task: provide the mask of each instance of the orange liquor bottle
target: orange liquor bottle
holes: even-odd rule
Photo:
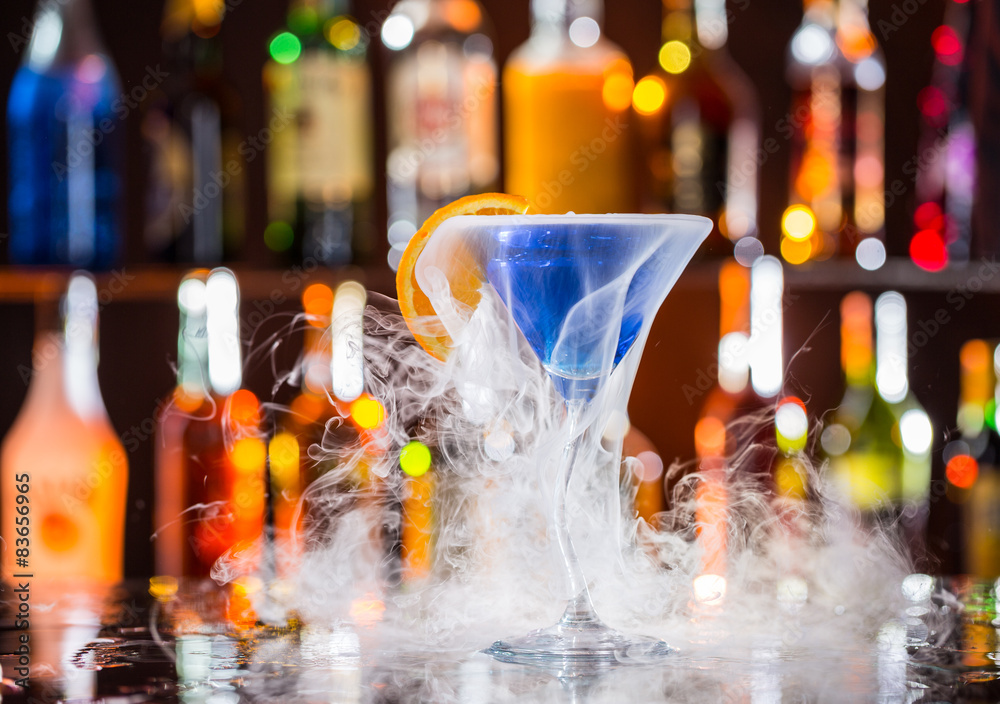
[[[208,276],[196,274],[183,280],[177,297],[182,313],[178,381],[173,404],[162,421],[157,483],[157,526],[165,529],[157,541],[157,571],[193,576],[207,576],[218,559],[226,553],[240,554],[262,535],[264,522],[266,445],[260,435],[260,404],[252,392],[242,388],[242,369],[239,335],[239,289],[234,275],[228,269],[214,269]]]
[[[532,0],[533,29],[530,38],[513,52],[503,72],[505,139],[506,192],[527,196],[538,213],[584,212],[588,213],[635,212],[636,206],[631,177],[628,116],[633,86],[633,67],[622,50],[602,36],[600,21],[604,9],[602,1]]]
[[[33,352],[33,370],[27,399],[3,444],[0,465],[3,502],[0,511],[0,529],[6,544],[3,563],[4,578],[11,579],[14,574],[32,575],[35,580],[49,582],[60,580],[111,582],[121,580],[123,572],[124,525],[128,472],[126,453],[109,420],[98,384],[98,295],[93,279],[83,273],[72,276],[63,302],[62,329],[53,302],[41,301],[38,307],[38,331]]]

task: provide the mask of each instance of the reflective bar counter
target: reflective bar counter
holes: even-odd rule
[[[692,610],[689,629],[671,643],[678,650],[669,662],[646,665],[639,662],[593,669],[575,667],[539,668],[499,662],[472,648],[408,647],[381,622],[385,607],[378,600],[354,605],[351,623],[324,629],[291,620],[281,627],[264,626],[250,601],[259,595],[245,585],[220,587],[209,581],[173,585],[129,583],[108,590],[32,596],[25,631],[16,592],[7,591],[1,637],[4,702],[383,702],[821,702],[844,701],[915,702],[983,702],[1000,700],[995,585],[958,578],[933,580],[913,574],[902,586],[910,605],[876,631],[841,644],[796,623],[794,609],[786,611],[789,619],[765,635],[734,632],[704,608]]]

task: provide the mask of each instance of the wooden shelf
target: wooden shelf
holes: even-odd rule
[[[1000,263],[984,259],[934,272],[922,270],[906,258],[891,258],[878,271],[865,271],[852,261],[828,261],[797,266],[785,265],[786,289],[841,291],[856,289],[943,292],[1000,293]],[[395,297],[394,274],[385,267],[343,267],[339,268],[290,266],[282,269],[261,269],[231,265],[239,281],[243,298],[249,300],[262,300],[298,294],[308,284],[320,282],[333,286],[340,282],[351,279],[359,281],[371,291]],[[178,284],[188,268],[165,266],[135,265],[96,275],[102,303],[171,300],[176,294]],[[58,295],[64,288],[68,270],[33,269],[6,267],[0,269],[0,303],[29,303],[39,297]],[[677,286],[681,289],[698,290],[715,290],[720,260],[694,262],[685,272]]]
[[[298,294],[310,283],[325,283],[332,286],[346,280],[357,280],[371,290],[389,295],[394,293],[394,276],[386,267],[343,267],[339,268],[291,266],[283,269],[259,269],[231,265],[240,284],[241,294],[245,300],[263,300]],[[137,265],[124,267],[96,275],[99,298],[102,305],[119,302],[166,301],[176,296],[178,284],[189,268],[162,266]],[[29,303],[39,298],[58,296],[64,289],[70,270],[12,268],[0,268],[0,303]]]

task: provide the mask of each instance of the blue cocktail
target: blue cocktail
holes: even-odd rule
[[[471,267],[482,266],[490,283],[566,403],[568,436],[556,482],[553,523],[574,596],[558,624],[515,639],[499,640],[487,651],[496,658],[517,662],[569,662],[584,665],[617,662],[631,654],[654,656],[671,652],[661,640],[622,634],[604,625],[595,614],[588,588],[567,526],[566,497],[576,458],[594,455],[583,450],[601,434],[590,432],[602,416],[588,410],[625,405],[631,382],[610,385],[613,371],[629,357],[632,372],[658,308],[712,227],[710,219],[679,215],[571,215],[467,216],[450,218],[440,225],[416,264],[416,276],[423,290],[447,297],[444,282],[472,276]],[[626,398],[608,399],[611,387]]]

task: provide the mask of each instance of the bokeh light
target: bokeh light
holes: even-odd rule
[[[947,249],[942,237],[939,233],[932,230],[922,230],[914,235],[911,240],[909,249],[911,258],[918,266],[928,271],[939,271],[947,265],[948,259]]]
[[[968,489],[973,486],[978,476],[979,470],[977,461],[972,457],[966,454],[959,454],[951,458],[947,463],[945,473],[949,482],[955,486],[962,489]]]
[[[288,250],[294,242],[294,232],[292,228],[288,223],[281,221],[274,221],[267,225],[264,232],[264,240],[267,247],[271,250],[277,252],[283,252]]]
[[[911,454],[918,455],[924,455],[929,452],[933,441],[933,428],[927,413],[918,407],[904,411],[899,421],[900,435],[904,449]]]
[[[643,115],[653,114],[660,110],[666,101],[667,93],[665,83],[658,76],[647,76],[639,81],[636,85],[632,97],[632,103],[636,111]]]
[[[402,470],[408,475],[414,477],[419,477],[423,475],[430,469],[432,461],[431,453],[428,447],[416,439],[407,443],[400,452],[399,463]]]
[[[284,488],[297,487],[298,483],[300,454],[299,444],[294,434],[287,431],[283,431],[276,434],[271,440],[268,446],[269,467],[272,480],[277,486]]]
[[[812,234],[816,227],[816,218],[811,208],[805,205],[791,205],[784,211],[782,218],[782,230],[787,237],[797,242],[807,240]]]
[[[689,48],[684,42],[677,40],[673,40],[665,43],[661,48],[658,56],[659,62],[663,69],[669,73],[676,74],[684,72],[690,65],[692,58],[691,52]]]
[[[726,429],[721,420],[713,416],[705,416],[698,421],[695,428],[695,445],[697,454],[701,457],[719,457],[725,455]]]
[[[391,50],[401,50],[407,47],[411,43],[415,33],[415,28],[410,18],[403,15],[390,16],[384,23],[381,32],[381,37],[384,45]]]
[[[783,258],[791,264],[796,265],[806,262],[810,258],[813,248],[811,240],[797,241],[787,237],[783,237],[781,242],[780,249]]]
[[[349,51],[357,47],[361,40],[361,31],[356,22],[346,17],[341,17],[328,20],[324,28],[324,33],[328,42],[336,48],[342,51]]]
[[[235,441],[229,451],[229,456],[233,466],[239,471],[246,472],[263,469],[266,457],[266,449],[263,441],[255,437],[244,437]]]
[[[232,424],[245,428],[256,426],[259,422],[259,413],[260,407],[258,399],[251,391],[244,389],[238,389],[229,396],[228,403],[228,418]]]
[[[361,428],[366,430],[370,430],[378,427],[383,421],[385,416],[385,412],[384,408],[380,402],[369,394],[364,393],[350,404],[350,415],[355,424]]]
[[[334,299],[332,288],[324,284],[318,283],[307,287],[302,295],[302,305],[309,324],[313,326],[323,328],[329,325]]]
[[[870,237],[861,241],[858,245],[855,251],[855,257],[858,264],[864,269],[870,271],[874,271],[880,268],[885,264],[887,257],[885,246],[877,237]]]
[[[963,55],[963,47],[962,42],[955,30],[946,25],[942,25],[934,30],[931,37],[931,42],[938,59],[938,60],[947,65],[952,66],[958,65],[962,61]]]
[[[932,201],[928,201],[923,203],[916,208],[914,214],[914,223],[919,230],[931,230],[942,231],[944,226],[944,218],[942,210],[939,204]]]
[[[302,48],[300,40],[293,34],[289,32],[282,32],[272,39],[269,46],[270,54],[275,61],[281,64],[290,64],[299,58]]]
[[[713,574],[702,574],[695,578],[692,585],[695,600],[703,605],[712,606],[721,604],[725,596],[726,590],[726,579],[721,576]]]
[[[626,110],[632,102],[633,90],[633,81],[631,69],[627,62],[619,62],[605,77],[602,89],[602,98],[605,105],[609,110],[616,111]]]
[[[775,415],[775,428],[778,447],[786,454],[798,453],[805,448],[808,434],[808,419],[804,403],[798,397],[786,397],[779,402]]]
[[[600,37],[600,25],[593,18],[586,16],[582,16],[573,20],[568,30],[570,41],[577,46],[584,48],[588,48],[596,44]]]

